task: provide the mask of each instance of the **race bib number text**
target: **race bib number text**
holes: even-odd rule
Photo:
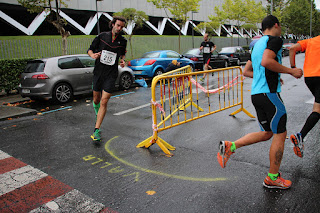
[[[115,63],[117,54],[106,50],[102,50],[101,56],[100,58],[100,62],[107,65],[114,65]]]
[[[210,47],[204,47],[203,53],[210,53]]]

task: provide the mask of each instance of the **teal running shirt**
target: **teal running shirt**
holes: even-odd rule
[[[251,94],[253,95],[257,94],[266,93],[280,93],[281,91],[280,77],[280,73],[274,72],[262,66],[261,63],[263,55],[265,49],[269,49],[275,52],[276,55],[275,60],[281,64],[282,64],[282,46],[283,42],[281,38],[268,35],[265,35],[258,40],[255,44],[253,49],[251,57],[253,70],[253,78]]]

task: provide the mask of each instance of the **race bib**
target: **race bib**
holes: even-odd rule
[[[210,47],[204,47],[203,53],[210,53]]]
[[[100,58],[100,62],[106,65],[114,65],[115,63],[117,54],[106,50],[102,50],[101,56]]]

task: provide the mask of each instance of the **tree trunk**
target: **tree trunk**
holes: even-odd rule
[[[67,55],[67,37],[66,36],[62,36],[62,47],[63,55]]]
[[[133,34],[129,35],[129,42],[131,54],[131,61],[133,59],[133,55],[132,42],[132,35]]]
[[[69,31],[66,31],[63,27],[63,22],[60,18],[59,11],[59,7],[58,0],[55,0],[56,4],[56,21],[54,21],[51,23],[55,26],[62,37],[62,49],[63,55],[67,55],[67,37],[69,37],[71,35]]]
[[[181,39],[181,28],[180,26],[179,32],[179,54],[181,54],[181,48],[180,47],[181,47],[180,43]]]
[[[67,53],[67,37],[69,37],[71,35],[70,32],[65,30],[62,25],[61,20],[59,23],[56,19],[56,21],[52,21],[52,24],[55,26],[59,33],[62,37],[62,51],[63,55],[66,55]]]

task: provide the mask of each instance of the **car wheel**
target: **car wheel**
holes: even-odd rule
[[[240,59],[237,59],[236,64],[238,66],[240,66]]]
[[[73,99],[73,92],[72,88],[69,84],[65,83],[59,83],[54,87],[53,94],[53,99],[55,102],[64,103],[65,103]]]
[[[163,70],[161,68],[157,68],[154,74],[154,77],[158,75],[159,75],[163,74]]]
[[[195,72],[195,68],[193,64],[189,64],[191,68],[192,72]]]
[[[121,74],[121,75],[119,79],[119,85],[120,89],[122,89],[126,90],[130,88],[133,82],[131,75],[128,73],[125,73]]]

